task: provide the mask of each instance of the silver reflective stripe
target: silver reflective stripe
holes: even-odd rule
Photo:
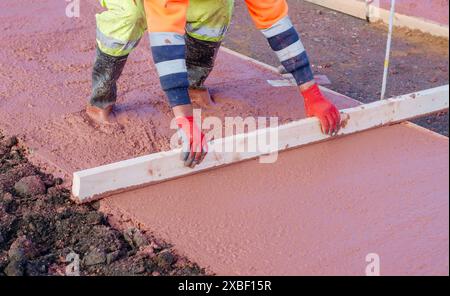
[[[176,59],[178,60],[173,60],[161,62],[156,64],[156,66],[159,76],[161,77],[172,74],[187,72],[186,64],[185,59]]]
[[[110,37],[109,37],[104,34],[98,29],[97,28],[96,36],[97,40],[104,46],[110,49],[114,49],[131,50],[135,48],[139,43],[141,39],[126,42]]]
[[[279,51],[274,52],[277,54],[277,55],[280,61],[283,62],[299,55],[305,51],[305,49],[301,41],[299,40],[291,45]]]
[[[261,31],[264,35],[266,38],[270,38],[282,33],[288,30],[293,27],[293,25],[288,15],[273,25],[270,28],[262,30]]]
[[[184,45],[185,41],[184,36],[176,33],[166,32],[159,32],[157,33],[149,33],[150,43],[151,46],[155,46],[174,45]]]
[[[207,37],[214,38],[223,37],[225,34],[228,28],[228,26],[224,26],[220,28],[208,28],[204,26],[202,26],[198,28],[193,28],[192,24],[187,23],[186,28],[186,32],[191,33]]]

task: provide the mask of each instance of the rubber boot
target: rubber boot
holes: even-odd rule
[[[221,42],[215,42],[203,41],[192,37],[186,34],[186,46],[187,50],[186,59],[186,64],[188,72],[189,86],[189,93],[192,101],[203,107],[206,107],[214,103],[208,90],[204,85],[204,83],[213,69],[216,57],[221,44]]]
[[[92,77],[92,94],[86,110],[88,115],[94,120],[100,123],[108,123],[111,119],[112,110],[117,98],[117,82],[123,70],[127,60],[128,55],[120,57],[114,57],[106,54],[97,48],[96,53],[96,57],[93,68]]]

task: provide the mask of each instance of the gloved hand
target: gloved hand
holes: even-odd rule
[[[202,162],[207,153],[208,149],[205,137],[197,125],[194,121],[193,116],[186,117],[177,117],[176,120],[180,132],[183,145],[183,151],[181,157],[185,164],[185,166],[193,168],[194,167]]]
[[[340,114],[337,108],[329,101],[324,97],[319,88],[317,84],[314,85],[305,90],[301,92],[304,98],[305,107],[307,116],[311,117],[315,116],[320,120],[322,128],[322,132],[325,134],[332,135],[337,134],[340,128],[341,121]]]

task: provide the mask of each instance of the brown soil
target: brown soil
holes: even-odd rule
[[[81,275],[201,275],[205,272],[194,264],[174,253],[169,245],[134,228],[128,228],[122,232],[112,227],[104,214],[97,210],[98,204],[84,205],[77,205],[69,200],[69,192],[61,187],[62,180],[41,172],[24,158],[23,150],[18,147],[16,137],[5,138],[0,135],[0,275],[64,275],[67,265],[66,256],[72,252],[79,255]]]

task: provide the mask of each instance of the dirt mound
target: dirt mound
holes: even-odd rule
[[[136,229],[128,229],[123,232],[113,228],[108,222],[108,217],[96,209],[96,205],[75,205],[69,198],[70,192],[61,187],[62,180],[41,172],[27,161],[15,137],[5,138],[0,135],[0,275],[65,275],[71,259],[77,256],[81,275],[201,275],[205,272],[195,264],[175,254],[168,245]]]

